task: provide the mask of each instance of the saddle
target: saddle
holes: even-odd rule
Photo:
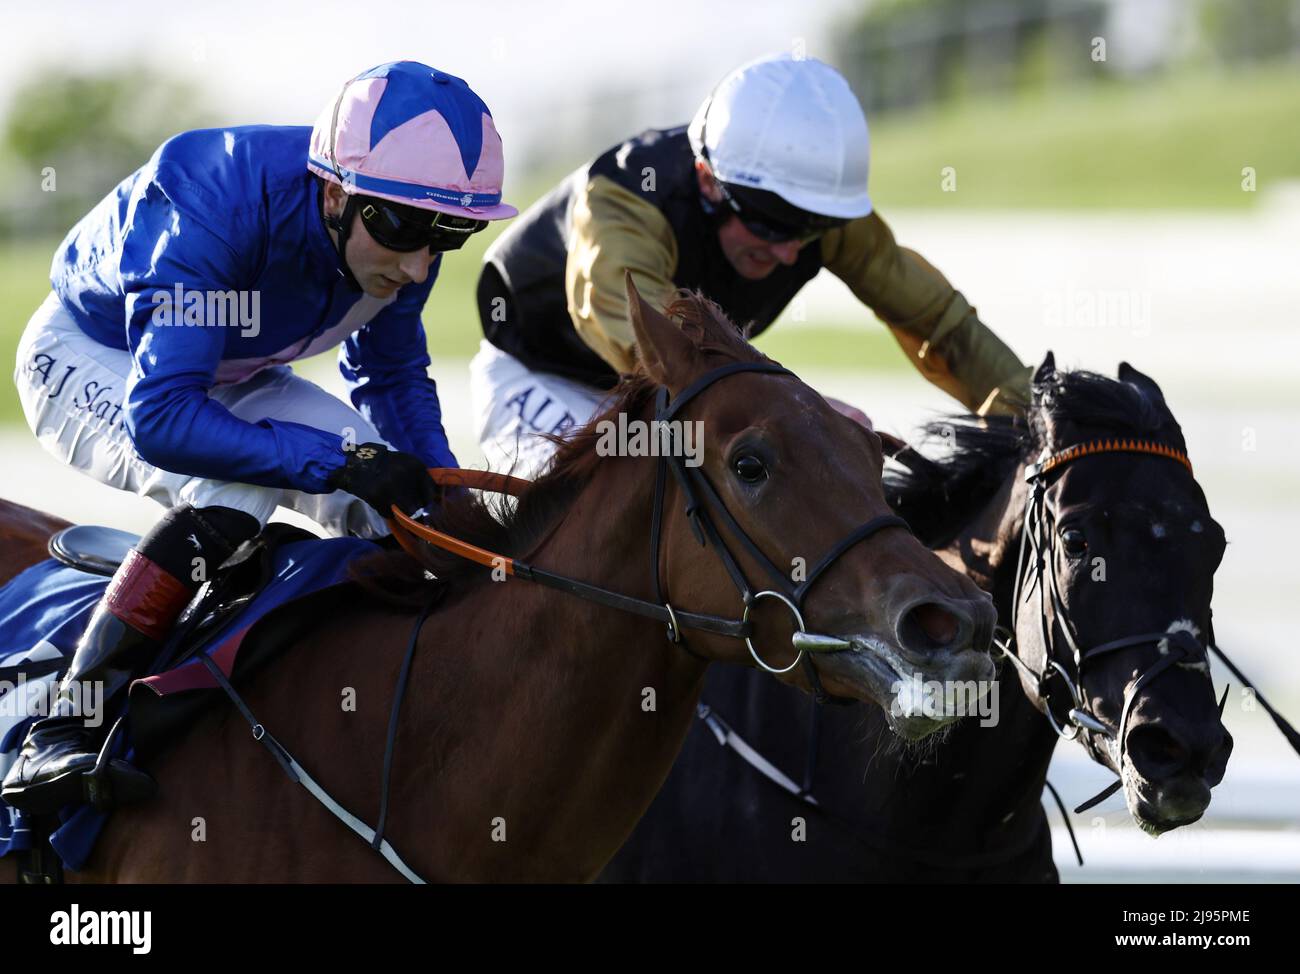
[[[174,671],[191,659],[262,593],[275,574],[277,552],[295,542],[319,540],[310,532],[288,524],[271,523],[257,537],[243,543],[201,587],[179,618],[158,656],[138,682],[148,683],[152,677]],[[96,525],[73,525],[53,535],[48,545],[51,556],[65,565],[92,574],[111,577],[139,537],[128,532]],[[148,695],[138,694],[134,685],[127,698],[132,715],[132,739],[137,754],[143,758],[156,752],[167,731],[194,718],[193,709],[168,707],[165,719],[159,714],[137,714],[138,709],[149,708]]]
[[[246,602],[269,580],[271,554],[281,545],[294,541],[311,539],[316,536],[305,530],[288,524],[273,523],[267,525],[257,537],[242,544],[218,569],[216,576],[201,588],[178,623],[178,627],[202,608],[210,615],[214,609],[234,609]],[[132,547],[139,542],[140,536],[126,531],[99,525],[72,525],[57,532],[49,538],[48,551],[53,558],[65,565],[91,574],[112,577]],[[204,622],[216,621],[205,616]]]
[[[301,528],[277,523],[268,525],[258,537],[241,545],[197,592],[144,677],[136,681],[128,695],[129,733],[120,715],[107,715],[111,729],[104,745],[112,754],[143,762],[158,753],[204,710],[223,696],[219,693],[169,693],[165,683],[187,669],[203,669],[197,655],[236,641],[232,629],[242,637],[256,629],[257,640],[240,639],[238,675],[243,677],[277,652],[308,617],[319,616],[337,595],[337,582],[347,571],[337,568],[339,554],[357,554],[356,546],[372,544],[354,539],[321,540]],[[76,525],[52,535],[47,548],[56,562],[82,573],[109,579],[139,537],[128,532],[95,525]],[[58,838],[51,847],[51,836],[76,823],[88,836],[87,853],[107,813],[86,806],[63,823],[26,820],[32,842],[28,849],[14,849],[21,883],[47,884],[60,882],[64,863],[78,867]],[[56,679],[60,658],[22,663],[28,679],[47,671]],[[311,575],[318,564],[333,561],[336,569],[324,576],[316,569],[314,582],[296,586],[286,583],[282,575]]]
[[[48,547],[50,555],[65,565],[93,574],[111,577],[128,552],[139,540],[139,536],[130,532],[98,525],[74,525],[61,530],[50,537]]]

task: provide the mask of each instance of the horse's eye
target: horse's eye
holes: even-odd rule
[[[767,471],[762,461],[752,455],[743,455],[736,458],[733,462],[733,470],[740,479],[746,483],[751,484],[759,483],[767,477]]]
[[[1063,547],[1067,555],[1074,557],[1082,556],[1087,550],[1087,540],[1085,534],[1077,528],[1067,528],[1061,532]]]

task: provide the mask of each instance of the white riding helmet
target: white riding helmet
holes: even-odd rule
[[[844,220],[867,216],[873,209],[868,195],[869,135],[863,110],[842,75],[822,61],[783,54],[760,58],[741,66],[724,78],[699,108],[687,132],[695,157],[707,163],[716,179],[728,184],[773,193],[798,210]]]

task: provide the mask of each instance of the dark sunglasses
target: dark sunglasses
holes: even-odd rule
[[[724,200],[746,229],[755,236],[769,243],[783,243],[795,241],[803,245],[818,238],[828,231],[842,225],[844,221],[834,220],[827,218],[824,223],[795,226],[774,219],[764,214],[758,214],[751,208],[745,208],[720,180],[716,182]]]
[[[471,236],[487,227],[487,222],[398,204],[372,197],[360,197],[357,202],[362,221],[371,237],[381,246],[397,252],[412,252],[427,248],[434,253],[460,249]]]

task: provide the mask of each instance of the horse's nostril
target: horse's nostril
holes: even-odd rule
[[[932,651],[951,645],[956,638],[960,629],[960,622],[950,611],[935,603],[921,603],[911,608],[906,614],[900,625],[899,638],[903,646],[918,651]]]
[[[1128,734],[1127,750],[1136,767],[1148,779],[1157,780],[1174,776],[1188,770],[1191,760],[1189,749],[1171,733],[1159,725],[1145,724],[1133,728]]]

